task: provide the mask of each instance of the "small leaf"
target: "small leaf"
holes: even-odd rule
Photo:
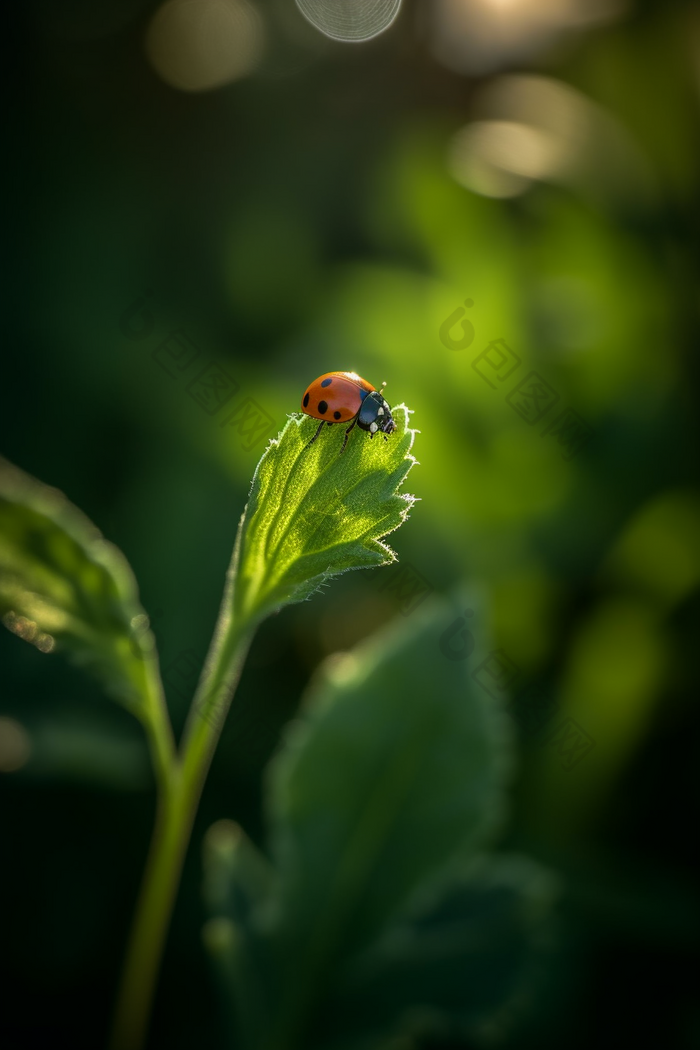
[[[408,427],[408,410],[401,406],[393,411],[397,429],[386,442],[355,430],[344,453],[339,455],[345,428],[326,427],[311,447],[309,443],[319,423],[307,416],[291,418],[277,439],[271,442],[256,469],[249,501],[239,527],[233,566],[235,579],[233,598],[234,619],[252,623],[288,603],[304,600],[329,579],[348,570],[385,565],[397,559],[392,550],[380,540],[404,522],[415,498],[396,494],[415,460],[410,453],[415,432]]]
[[[148,627],[148,619],[138,601],[135,581],[125,558],[63,494],[20,471],[4,460],[0,460],[0,616],[6,627],[44,652],[64,650],[76,661],[96,673],[113,697],[138,714],[146,689],[146,662],[155,644]]]

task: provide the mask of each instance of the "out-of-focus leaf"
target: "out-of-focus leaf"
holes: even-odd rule
[[[529,996],[536,990],[545,952],[551,947],[550,913],[556,886],[550,874],[527,858],[497,855],[481,859],[472,869],[427,897],[413,912],[402,917],[367,951],[352,960],[339,977],[336,988],[325,1002],[313,1043],[327,1050],[349,1050],[358,1046],[383,1046],[388,1037],[401,1034],[416,1037],[445,1033],[476,1039],[501,1035],[527,1006]],[[367,1041],[368,1029],[374,1033],[373,1041]]]
[[[330,578],[349,570],[377,566],[395,561],[395,555],[381,539],[401,525],[413,503],[413,496],[396,494],[415,460],[410,453],[415,432],[408,427],[408,410],[401,405],[393,411],[397,429],[387,440],[373,440],[361,430],[351,434],[345,453],[339,455],[345,427],[326,427],[314,444],[308,447],[319,422],[307,416],[291,417],[279,437],[271,442],[256,469],[250,498],[239,527],[234,562],[233,615],[242,622],[253,622],[288,603],[304,600]]]
[[[228,820],[220,820],[209,828],[204,841],[204,898],[211,917],[204,927],[204,942],[213,960],[227,1009],[226,1019],[231,1031],[239,1032],[247,1045],[255,1046],[261,1017],[269,1016],[274,1009],[273,998],[277,991],[273,985],[268,945],[265,932],[268,927],[276,877],[271,866],[237,824]]]
[[[146,659],[153,659],[154,638],[148,629],[148,619],[138,601],[136,584],[125,558],[61,492],[47,486],[0,459],[0,616],[6,627],[44,652],[64,650],[76,661],[93,671],[116,700],[138,713],[146,688]]]
[[[237,887],[224,907],[227,916],[236,915],[238,944],[250,940],[269,1006],[252,1020],[248,1006],[241,1030],[244,1045],[271,1050],[309,1047],[322,1004],[327,1003],[345,966],[383,935],[394,918],[419,895],[461,869],[492,837],[504,812],[504,785],[510,766],[509,732],[504,717],[469,675],[470,662],[447,657],[443,640],[463,607],[438,602],[415,611],[410,620],[380,634],[351,653],[330,661],[320,673],[308,696],[303,719],[293,726],[270,771],[267,810],[277,883],[262,909],[253,903],[251,913],[259,918],[247,926],[241,942],[241,913],[232,903],[244,882],[241,867],[230,875]],[[240,977],[233,977],[238,1002],[245,1000]],[[472,596],[467,602],[472,609],[479,607]]]
[[[229,820],[220,820],[209,828],[204,843],[204,894],[207,905],[213,914],[224,914],[240,925],[253,925],[269,904],[275,883],[275,874],[269,862],[256,848],[239,825]]]
[[[43,719],[28,727],[31,741],[31,756],[22,775],[40,781],[65,781],[123,791],[144,791],[152,786],[152,777],[147,748],[142,737],[127,736],[122,732],[115,732],[114,727],[99,727],[60,721],[56,719]]]
[[[447,659],[441,648],[442,637],[461,609],[438,602],[419,608],[408,621],[380,633],[350,653],[329,662],[310,689],[305,719],[294,727],[287,744],[272,764],[268,805],[274,861],[280,873],[283,912],[291,934],[304,930],[309,958],[313,949],[334,956],[337,938],[354,947],[373,934],[428,876],[481,848],[490,837],[503,808],[502,792],[507,760],[508,727],[492,701],[469,676],[469,661]]]

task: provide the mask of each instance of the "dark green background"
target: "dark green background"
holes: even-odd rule
[[[134,570],[167,667],[187,650],[203,656],[212,630],[235,529],[263,442],[250,450],[195,402],[151,357],[168,332],[183,326],[205,362],[218,362],[280,427],[313,377],[330,369],[355,369],[415,411],[417,466],[408,487],[422,499],[395,539],[396,552],[440,592],[462,580],[485,584],[492,598],[495,644],[596,741],[590,755],[568,772],[556,751],[524,733],[506,843],[550,864],[567,879],[561,915],[561,955],[546,998],[513,1046],[590,1047],[647,1041],[668,1048],[698,1046],[700,1015],[692,997],[699,904],[690,887],[697,813],[697,665],[700,497],[697,484],[697,289],[698,83],[691,56],[699,22],[690,5],[638,3],[616,23],[583,33],[499,71],[538,72],[573,86],[622,122],[645,159],[653,190],[645,203],[607,193],[594,156],[589,189],[539,182],[513,200],[488,200],[456,184],[445,167],[448,141],[469,119],[478,79],[447,71],[431,55],[410,0],[391,31],[365,45],[332,44],[303,26],[290,0],[264,3],[269,47],[259,72],[222,90],[187,95],[162,84],[143,56],[142,38],[155,4],[34,1],[12,10],[7,79],[4,359],[0,387],[2,453],[27,471],[64,490],[126,554]],[[0,712],[27,727],[35,750],[24,770],[2,776],[1,1042],[7,1049],[54,1046],[92,1050],[104,1041],[118,968],[154,813],[150,776],[139,727],[80,672],[2,632]],[[200,842],[205,827],[220,816],[237,819],[260,841],[260,773],[314,666],[402,613],[396,594],[379,587],[393,569],[346,575],[322,595],[271,620],[258,633],[203,799],[168,946],[153,1026],[152,1047],[219,1046],[218,1009],[200,939]],[[475,355],[501,337],[593,428],[590,444],[569,463],[469,367]],[[469,295],[477,338],[468,350],[449,352],[437,337],[441,322]],[[147,289],[152,293],[153,332],[141,340],[124,338],[122,316]],[[178,731],[189,699],[170,690],[169,703]]]

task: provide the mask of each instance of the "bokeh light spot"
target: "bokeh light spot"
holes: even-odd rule
[[[247,0],[168,0],[155,14],[148,29],[145,44],[148,57],[154,69],[167,84],[182,91],[197,92],[217,88],[246,76],[257,67],[263,53],[263,29],[259,14]]]
[[[29,759],[32,747],[29,735],[23,726],[13,718],[2,716],[0,720],[0,772],[14,772],[22,768]]]
[[[307,20],[326,35],[334,39],[346,42],[359,42],[373,38],[388,28],[397,17],[402,0],[296,0],[298,7]]]
[[[510,197],[520,195],[535,181],[554,182],[589,191],[602,197],[646,200],[650,191],[646,162],[624,127],[603,108],[572,87],[556,79],[533,75],[513,75],[496,78],[477,95],[474,104],[475,119],[456,133],[449,147],[447,162],[449,171],[456,180],[472,191],[488,197]]]
[[[453,139],[448,162],[451,173],[461,183],[485,196],[500,197],[516,196],[524,191],[533,180],[553,177],[560,170],[564,156],[561,144],[549,131],[526,124],[502,120],[489,121],[477,121],[462,129]]]
[[[36,621],[15,613],[14,610],[9,610],[2,618],[3,625],[19,637],[33,644],[42,652],[48,653],[52,651],[55,645],[55,639],[48,633],[41,631]]]
[[[482,74],[541,52],[553,44],[560,36],[612,21],[624,13],[627,6],[626,0],[430,0],[429,11],[432,52],[441,64],[459,73]]]

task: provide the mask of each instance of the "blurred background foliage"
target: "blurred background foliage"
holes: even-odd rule
[[[645,1038],[672,1048],[698,1045],[700,1016],[691,988],[699,907],[691,886],[697,806],[697,663],[700,499],[697,474],[697,309],[698,63],[700,20],[691,3],[406,0],[391,29],[363,45],[332,41],[307,23],[290,0],[190,5],[198,14],[139,0],[29,0],[11,13],[7,142],[6,346],[0,390],[1,450],[11,461],[62,490],[127,554],[154,626],[178,731],[190,697],[177,661],[202,659],[214,624],[232,540],[258,457],[314,376],[330,369],[355,369],[415,411],[417,468],[409,486],[422,500],[395,541],[398,554],[438,593],[462,580],[481,583],[489,593],[495,641],[523,677],[596,742],[583,761],[566,770],[560,752],[520,726],[519,764],[504,845],[544,862],[563,879],[559,960],[552,988],[512,1046],[584,1046]],[[7,1047],[101,1046],[153,815],[151,782],[139,728],[82,674],[4,633],[0,637],[0,763],[2,767],[2,1037]],[[222,1028],[201,939],[201,840],[212,820],[234,818],[260,843],[262,770],[311,673],[325,656],[352,646],[406,611],[396,590],[382,586],[396,567],[338,579],[326,594],[270,620],[259,631],[205,792],[171,934],[153,1027],[153,1046],[218,1045]],[[253,446],[187,386],[207,366],[219,366],[238,385],[231,407],[251,398],[272,421]],[[542,425],[528,425],[505,397],[532,370],[561,397]],[[497,338],[522,359],[518,372],[494,390],[470,365]],[[565,407],[584,420],[591,438],[571,460],[543,429]],[[440,326],[466,300],[475,340],[461,351],[446,348]],[[193,361],[179,371],[161,348],[172,332],[186,333]]]

